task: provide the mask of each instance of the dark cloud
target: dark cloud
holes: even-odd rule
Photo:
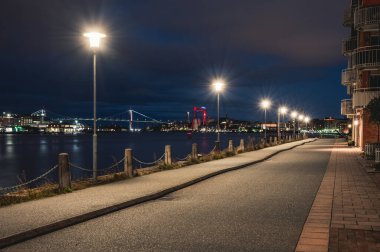
[[[106,43],[98,57],[99,113],[117,113],[131,106],[140,108],[148,113],[170,118],[180,117],[195,105],[205,105],[214,110],[215,97],[208,88],[212,76],[225,76],[229,82],[229,87],[223,98],[223,112],[242,118],[253,119],[261,114],[256,105],[260,98],[268,95],[295,107],[307,107],[314,116],[339,115],[339,100],[344,92],[339,85],[340,69],[344,67],[344,59],[340,53],[340,42],[346,32],[341,24],[342,13],[347,4],[343,1],[259,0],[188,0],[149,0],[141,1],[103,0],[1,0],[0,5],[0,84],[2,91],[0,98],[0,110],[12,110],[16,112],[30,112],[43,106],[64,114],[76,113],[91,114],[92,91],[91,68],[91,54],[82,35],[94,23],[107,33]],[[314,97],[310,99],[301,98],[307,96]],[[291,97],[300,97],[296,101]]]

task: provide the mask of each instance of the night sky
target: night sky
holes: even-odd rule
[[[214,77],[225,77],[228,86],[221,97],[221,114],[237,119],[260,120],[264,117],[257,104],[262,97],[268,97],[281,104],[304,111],[313,117],[340,116],[340,100],[345,98],[345,88],[340,85],[340,72],[346,65],[346,60],[341,54],[341,41],[349,31],[342,26],[343,11],[348,5],[348,1],[324,0],[315,1],[291,0],[111,0],[104,1],[88,0],[0,0],[0,110],[24,114],[44,108],[57,114],[75,116],[92,116],[92,55],[83,34],[95,26],[108,35],[98,55],[98,116],[118,114],[131,108],[157,119],[185,119],[194,106],[207,106],[210,116],[216,116],[216,96],[209,87]],[[273,107],[271,117],[275,119]]]

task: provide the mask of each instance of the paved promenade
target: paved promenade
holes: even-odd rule
[[[366,163],[359,157],[360,153],[360,149],[347,147],[346,143],[341,142],[337,142],[334,148],[323,180],[306,222],[297,247],[295,251],[358,251],[362,252],[371,251],[380,251],[380,193],[377,176],[373,174],[369,174],[363,166]]]
[[[114,183],[94,187],[66,194],[34,201],[27,202],[0,208],[0,245],[5,242],[4,238],[19,234],[26,231],[36,229],[43,227],[50,229],[49,225],[72,218],[75,223],[76,217],[88,214],[126,202],[132,202],[136,199],[153,195],[208,175],[232,168],[251,164],[267,158],[279,152],[314,140],[309,139],[300,141],[276,146],[256,151],[244,153],[230,158],[194,165],[175,170],[165,171]]]

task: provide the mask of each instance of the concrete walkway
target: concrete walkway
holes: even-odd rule
[[[304,227],[297,246],[296,251],[359,251],[363,252],[370,251],[380,251],[380,188],[366,171],[359,159],[360,150],[356,148],[349,148],[346,143],[338,142],[334,147],[325,175]]]
[[[0,208],[0,221],[1,225],[0,234],[0,248],[12,243],[19,241],[22,237],[28,238],[54,230],[92,218],[121,208],[141,202],[159,197],[163,195],[185,187],[193,183],[200,181],[208,176],[216,175],[224,171],[241,168],[266,159],[280,152],[314,140],[314,138],[276,146],[256,151],[244,153],[233,157],[190,166],[175,170],[170,170],[105,185],[98,186],[57,196]],[[103,209],[108,209],[105,213]],[[124,204],[127,202],[131,204]]]

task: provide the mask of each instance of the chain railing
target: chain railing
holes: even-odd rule
[[[39,180],[44,178],[48,175],[54,171],[58,168],[58,165],[56,165],[51,168],[51,169],[39,176],[33,179],[18,185],[7,187],[0,188],[0,195],[10,191],[12,191],[20,189],[22,187],[24,187],[33,183]]]
[[[146,162],[142,161],[134,156],[132,157],[134,161],[138,162],[139,164],[146,165],[152,165],[156,164],[160,161],[165,157],[165,152],[160,158],[152,162]]]
[[[123,158],[119,161],[112,165],[103,169],[97,169],[98,172],[102,172],[107,171],[113,168],[118,166],[120,164],[125,160],[125,157]],[[69,164],[71,168],[72,167],[83,171],[89,172],[93,172],[93,170],[91,169],[87,169],[75,164],[74,164],[70,162]]]
[[[191,156],[191,154],[189,154],[183,158],[176,157],[175,160],[180,161],[184,161],[188,160]]]

